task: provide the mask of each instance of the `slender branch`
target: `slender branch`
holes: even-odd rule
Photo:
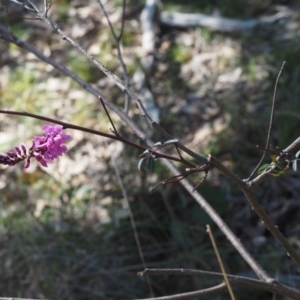
[[[215,253],[217,257],[218,262],[222,272],[225,282],[229,292],[230,296],[232,300],[235,300],[235,297],[233,293],[231,285],[228,279],[227,272],[226,274],[225,268],[218,250],[214,237],[212,231],[210,227],[210,225],[206,225],[207,229],[207,231],[211,240]]]
[[[105,137],[111,139],[119,141],[127,145],[142,151],[148,150],[148,148],[135,143],[119,135],[115,135],[84,127],[57,120],[52,118],[46,117],[39,115],[26,112],[20,112],[0,109],[0,114],[16,115],[29,117],[61,125],[66,129],[68,128],[70,129],[77,130],[88,133]],[[163,158],[176,161],[181,162],[189,166],[190,166],[194,167],[195,165],[185,160],[158,152],[155,152],[156,159],[157,158]]]
[[[123,197],[129,212],[130,220],[138,250],[139,255],[143,266],[146,268],[146,262],[143,253],[142,248],[137,229],[133,213],[131,208],[126,189],[121,178],[118,166],[116,162],[116,155],[112,155],[111,160],[111,162],[114,168],[118,183],[122,192]],[[151,282],[149,277],[147,275],[147,282],[149,289],[151,297],[154,297],[154,292],[152,288]]]
[[[124,29],[125,13],[126,4],[126,0],[122,0],[122,18],[120,32],[118,36],[116,34],[106,10],[101,0],[97,0],[103,12],[108,23],[109,24],[110,30],[114,38],[117,50],[118,56],[118,60],[119,60],[123,70],[123,76],[125,83],[125,88],[128,89],[129,87],[129,75],[127,69],[127,67],[123,59],[120,45],[120,41],[121,41]],[[125,105],[124,110],[126,114],[127,114],[129,110],[130,100],[129,96],[125,93]]]
[[[266,144],[265,148],[267,149],[269,145],[270,141],[270,138],[273,124],[275,109],[275,104],[276,100],[277,90],[279,79],[284,68],[285,62],[285,60],[282,64],[282,65],[277,76],[276,82],[275,84],[273,97],[272,101],[272,105],[270,119],[268,131]],[[247,180],[243,180],[246,181],[250,181],[253,176],[257,171],[260,167],[266,155],[266,151],[264,150],[263,154],[260,161],[251,174]]]
[[[19,1],[15,0],[10,0],[10,2],[12,2],[21,6],[25,9],[33,13],[35,13],[35,10],[29,6]]]
[[[247,277],[241,276],[231,275],[227,274],[228,279],[232,285],[248,287],[252,289],[262,290],[293,298],[294,299],[300,299],[300,291],[290,287],[283,285],[279,282],[275,281],[271,283]],[[223,279],[223,273],[205,271],[201,270],[185,269],[146,269],[143,271],[137,274],[141,276],[148,275],[146,276],[159,275],[168,275],[191,276],[199,276],[207,278]]]
[[[81,78],[64,66],[58,63],[52,59],[44,55],[38,50],[26,42],[20,39],[16,36],[2,24],[0,22],[0,38],[13,43],[22,48],[34,54],[38,58],[43,61],[51,65],[62,73],[71,78],[80,85],[83,89],[87,91],[93,95],[97,98],[101,96],[106,106],[108,107],[118,115],[134,132],[139,138],[143,140],[147,140],[146,134],[140,130],[132,120],[121,110],[110,101],[105,98],[99,91],[83,80]]]
[[[49,25],[58,33],[62,36],[63,40],[68,41],[72,46],[78,50],[90,61],[96,66],[109,78],[113,81],[115,85],[121,89],[123,93],[124,93],[133,99],[136,103],[141,113],[141,116],[146,118],[146,119],[150,124],[153,122],[151,118],[148,114],[143,105],[141,100],[131,91],[123,85],[118,77],[109,70],[101,63],[97,60],[85,50],[76,42],[63,32],[59,26],[54,22],[44,15],[32,1],[28,0],[28,1],[32,6],[35,10],[36,15],[42,20]]]
[[[197,291],[192,292],[184,293],[168,296],[158,297],[154,298],[136,299],[139,300],[179,300],[190,299],[195,297],[199,297],[211,294],[214,294],[223,290],[226,289],[226,284],[224,283],[222,283],[218,285],[213,287]]]
[[[46,299],[38,299],[24,298],[19,298],[5,297],[0,297],[0,300],[48,300]]]
[[[295,150],[295,149],[300,147],[300,137],[298,137],[295,141],[291,143],[288,147],[281,151],[289,153]]]
[[[100,95],[99,99],[102,105],[109,120],[113,128],[113,130],[112,128],[114,134],[117,136],[119,136],[119,134],[113,122],[107,109],[103,100],[101,96]]]

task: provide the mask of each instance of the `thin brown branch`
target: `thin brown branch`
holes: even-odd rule
[[[113,128],[113,133],[117,136],[119,136],[119,134],[113,122],[107,109],[103,100],[101,96],[100,95],[99,99],[102,105],[109,120]]]
[[[184,293],[168,296],[158,297],[153,298],[137,299],[140,300],[182,300],[205,296],[205,295],[214,294],[223,290],[226,289],[226,284],[224,283],[222,283],[218,285],[213,287],[197,291],[192,292]]]
[[[112,165],[115,171],[116,176],[125,202],[128,210],[132,229],[134,234],[135,241],[137,245],[138,252],[143,266],[145,266],[144,268],[146,268],[146,263],[143,253],[142,246],[139,237],[134,217],[128,197],[127,191],[125,187],[121,178],[118,166],[116,162],[116,158],[115,155],[112,155],[111,160]],[[147,277],[147,282],[149,290],[151,297],[154,297],[154,294],[150,279],[151,278]]]
[[[273,97],[272,101],[272,105],[270,119],[267,137],[266,144],[265,148],[267,149],[269,146],[272,128],[273,127],[273,123],[275,110],[275,104],[276,100],[278,83],[282,72],[284,68],[285,62],[286,61],[284,61],[279,71],[275,84]],[[249,177],[246,181],[250,181],[253,176],[257,171],[260,167],[266,155],[266,150],[264,150],[262,157],[258,164],[253,171]]]
[[[129,140],[118,135],[111,134],[99,131],[84,127],[57,120],[52,118],[46,117],[39,115],[26,112],[20,112],[0,109],[0,114],[16,115],[29,117],[49,122],[56,124],[62,125],[64,129],[69,129],[78,130],[84,132],[105,137],[111,139],[119,141],[127,145],[142,151],[148,150],[148,148],[135,143]],[[155,154],[156,158],[163,158],[176,161],[179,162],[184,162],[179,158],[167,155],[162,153],[156,152]],[[193,166],[194,168],[194,164],[188,162],[185,159],[186,165]]]
[[[123,76],[125,83],[125,88],[128,89],[129,87],[129,75],[127,69],[127,67],[123,59],[120,45],[120,41],[121,41],[124,29],[125,14],[126,0],[122,0],[122,18],[120,32],[118,36],[116,34],[106,10],[101,0],[97,0],[102,10],[109,25],[110,29],[111,32],[114,38],[117,50],[118,55],[118,59],[122,67],[123,71]],[[124,110],[126,114],[127,114],[129,110],[130,100],[129,96],[125,93],[125,103]]]
[[[38,299],[24,298],[19,298],[5,297],[0,297],[0,300],[48,300],[46,299]]]
[[[222,260],[217,247],[210,225],[206,225],[209,236],[215,252],[220,267],[225,281],[227,287],[231,298],[231,300],[235,300],[235,297],[229,280]]]
[[[226,274],[232,285],[241,286],[247,287],[253,289],[266,291],[277,294],[282,295],[295,299],[300,299],[300,291],[290,287],[283,285],[279,282],[275,281],[271,283],[247,277],[241,276],[232,275]],[[191,276],[199,276],[207,278],[218,279],[222,280],[223,276],[223,273],[205,271],[201,270],[185,269],[145,269],[144,271],[137,273],[141,276],[148,275],[146,276],[158,275],[162,276],[163,275],[168,275]]]

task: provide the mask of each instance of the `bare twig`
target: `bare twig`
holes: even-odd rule
[[[238,276],[232,275],[227,274],[228,279],[232,285],[248,287],[248,288],[267,291],[273,293],[286,296],[295,299],[300,299],[300,291],[290,287],[285,286],[280,283],[276,281],[269,283],[264,281],[246,277],[242,276]],[[137,273],[141,276],[148,275],[148,276],[157,275],[168,275],[191,276],[199,276],[207,278],[223,279],[223,274],[221,273],[205,271],[201,270],[185,269],[145,269],[144,271]]]
[[[33,13],[35,13],[35,10],[29,6],[19,1],[15,0],[10,0],[10,2],[12,2],[21,6],[25,9]]]
[[[129,87],[129,77],[126,65],[123,59],[120,44],[122,37],[124,29],[125,13],[126,4],[126,0],[122,0],[122,16],[120,32],[118,36],[116,34],[106,10],[101,0],[97,0],[102,10],[109,25],[112,34],[114,38],[118,54],[118,60],[119,60],[123,70],[123,76],[125,83],[125,88],[128,89]],[[125,93],[125,103],[124,110],[127,115],[129,108],[130,104],[130,100],[129,96]]]
[[[267,149],[269,146],[271,133],[273,124],[275,109],[275,104],[276,100],[277,90],[279,79],[284,68],[285,62],[286,61],[284,61],[277,76],[276,82],[275,84],[273,97],[272,101],[272,105],[270,119],[268,131],[266,144],[265,148]],[[266,155],[266,151],[264,150],[262,157],[258,164],[255,168],[251,174],[248,179],[244,180],[245,182],[250,181],[253,176],[257,171],[260,167]]]
[[[148,150],[148,148],[135,143],[129,140],[118,135],[111,134],[99,131],[84,127],[57,120],[52,118],[46,117],[39,115],[26,112],[21,112],[6,110],[1,110],[0,108],[0,114],[16,115],[29,117],[49,122],[61,125],[66,129],[68,128],[70,129],[77,130],[88,133],[105,137],[111,139],[119,141],[127,145],[140,150],[143,151]],[[157,158],[165,158],[170,160],[174,160],[180,162],[184,162],[179,158],[175,157],[158,152],[155,152],[156,159]],[[185,161],[187,165],[194,167],[195,165],[185,160],[183,161]]]
[[[138,299],[139,300],[180,300],[189,299],[197,297],[206,296],[204,295],[214,294],[223,290],[226,289],[226,284],[224,283],[222,283],[218,285],[213,287],[197,291],[192,292],[184,293],[168,296],[158,297],[154,298]]]
[[[243,20],[239,19],[232,19],[218,16],[214,16],[202,14],[183,13],[175,12],[166,12],[161,13],[160,23],[166,26],[171,26],[184,28],[189,27],[206,27],[211,30],[215,30],[223,32],[241,32],[253,29],[258,25],[271,24],[282,18],[285,18],[289,15],[285,12],[279,12],[271,16],[267,16],[254,19]]]
[[[100,95],[99,99],[104,109],[107,116],[108,117],[111,124],[113,128],[112,131],[116,136],[119,136],[119,134],[113,122],[107,109],[103,100],[101,96]]]
[[[115,155],[112,155],[111,160],[112,165],[113,165],[118,182],[125,202],[129,213],[131,225],[134,233],[134,237],[137,245],[139,255],[142,263],[145,267],[146,269],[146,262],[143,253],[142,248],[139,237],[135,221],[134,216],[132,212],[130,202],[128,198],[127,192],[120,175],[119,169],[117,164]],[[151,282],[149,277],[147,275],[147,278],[146,278],[151,297],[154,297],[154,292],[152,288]]]
[[[19,298],[5,297],[0,297],[0,300],[48,300],[46,299],[38,299],[24,298]]]
[[[214,249],[220,267],[225,281],[231,298],[231,300],[235,300],[235,297],[232,290],[231,285],[228,279],[227,272],[226,274],[225,268],[218,250],[213,234],[211,230],[210,225],[206,225],[208,233]]]

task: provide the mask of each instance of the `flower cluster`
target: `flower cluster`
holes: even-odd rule
[[[30,164],[31,159],[35,158],[42,166],[47,167],[47,163],[51,162],[59,156],[67,152],[67,148],[64,144],[71,136],[63,133],[63,128],[61,125],[49,126],[51,125],[46,125],[42,127],[45,133],[45,136],[36,136],[32,143],[31,147],[27,150],[25,146],[15,147],[15,151],[10,151],[5,154],[7,155],[0,155],[0,164],[12,166],[21,161],[25,161],[24,168],[28,168]]]

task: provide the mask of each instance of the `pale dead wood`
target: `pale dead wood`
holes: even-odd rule
[[[205,27],[211,30],[219,31],[224,32],[242,32],[250,30],[254,28],[259,25],[268,25],[272,24],[281,19],[289,17],[287,12],[279,12],[271,16],[267,16],[255,19],[242,20],[240,19],[232,19],[219,16],[213,16],[202,14],[183,13],[175,12],[162,12],[160,19],[160,24],[167,26],[184,28],[189,27]]]

